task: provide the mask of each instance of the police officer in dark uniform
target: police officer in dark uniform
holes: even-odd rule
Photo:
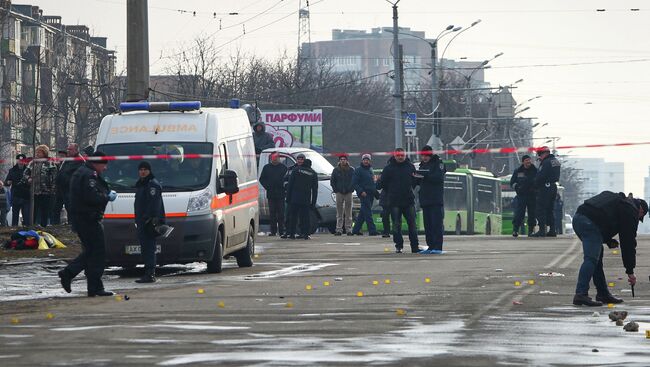
[[[164,223],[165,217],[165,213],[162,195],[162,185],[157,181],[152,173],[150,163],[146,161],[142,161],[138,166],[139,179],[136,184],[136,189],[134,205],[135,221],[137,228],[137,235],[141,248],[141,252],[145,268],[144,276],[135,281],[138,283],[152,283],[156,281],[155,277],[156,255],[156,238],[158,234],[156,231],[156,227]]]
[[[535,180],[538,170],[532,163],[532,158],[528,155],[522,156],[522,165],[513,172],[510,182],[510,186],[516,191],[516,206],[512,222],[513,226],[512,236],[516,238],[519,234],[519,230],[523,223],[524,218],[526,214],[526,209],[528,212],[528,237],[533,234],[536,223],[535,200]]]
[[[418,171],[414,175],[416,184],[420,186],[419,194],[419,201],[423,216],[426,241],[428,248],[419,252],[422,254],[442,254],[444,226],[444,181],[446,170],[444,164],[440,159],[438,155],[434,154],[432,147],[425,145],[420,151],[421,159]]]
[[[560,162],[550,151],[548,147],[544,146],[537,151],[538,158],[541,161],[538,172],[535,178],[535,187],[537,191],[536,204],[537,221],[539,226],[539,231],[531,235],[531,237],[557,237],[554,227],[554,217],[553,212],[555,199],[557,192],[556,182],[558,182],[560,177]],[[547,224],[552,228],[547,233]]]
[[[74,172],[70,182],[70,213],[74,218],[74,228],[80,239],[82,246],[82,253],[58,273],[63,287],[66,292],[71,293],[71,281],[84,269],[87,279],[87,289],[89,297],[100,296],[110,296],[114,293],[105,290],[101,279],[105,265],[105,247],[102,221],[105,209],[109,201],[114,201],[117,197],[116,192],[109,189],[105,180],[101,177],[101,173],[105,170],[108,162],[105,158],[105,153],[97,151],[93,153],[92,158]]]
[[[318,187],[318,178],[317,174],[311,167],[311,160],[304,158],[304,163],[291,171],[287,188],[287,200],[289,204],[290,219],[289,226],[287,230],[289,239],[295,239],[296,226],[298,218],[300,218],[300,237],[306,240],[310,239],[309,233],[310,215],[310,209],[315,207],[317,201]]]

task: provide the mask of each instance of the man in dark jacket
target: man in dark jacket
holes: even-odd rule
[[[284,187],[285,195],[288,191],[287,189],[288,187],[288,183],[292,173],[295,168],[301,167],[304,163],[306,156],[302,153],[298,153],[295,158],[296,159],[296,163],[290,167],[288,169],[285,175],[284,180]],[[285,201],[286,205],[285,206],[285,233],[280,237],[285,239],[289,236],[287,232],[291,222],[291,217],[296,213],[292,213],[289,209],[289,198],[286,194]]]
[[[287,167],[279,161],[279,153],[273,152],[270,156],[271,161],[263,167],[259,181],[266,191],[266,195],[269,209],[270,224],[271,230],[270,236],[284,235],[284,201],[285,197],[284,184],[284,179],[287,173]]]
[[[617,194],[609,191],[605,191],[585,201],[577,210],[573,218],[573,229],[582,242],[584,255],[584,260],[579,271],[575,295],[573,299],[573,305],[600,306],[604,303],[620,303],[624,300],[615,297],[609,292],[603,268],[603,242],[610,248],[618,247],[619,242],[612,238],[618,234],[623,262],[630,285],[635,285],[636,279],[634,272],[636,265],[636,236],[639,223],[648,212],[648,204],[642,199],[627,199],[623,193]],[[588,296],[589,284],[592,279],[597,290],[596,301],[594,301]]]
[[[300,218],[301,227],[300,230],[300,236],[306,240],[310,239],[310,230],[309,226],[310,222],[310,209],[314,208],[317,202],[318,186],[318,178],[317,174],[311,167],[311,160],[304,158],[304,163],[292,170],[287,187],[287,200],[289,204],[289,210],[291,213],[288,231],[288,238],[295,239],[297,219]]]
[[[336,196],[336,202],[337,218],[335,235],[340,236],[344,231],[351,235],[352,221],[352,193],[354,190],[353,181],[354,169],[350,166],[347,153],[339,156],[339,162],[332,172],[330,182],[331,187]]]
[[[70,192],[69,190],[71,177],[78,168],[83,165],[84,162],[80,154],[78,144],[72,143],[67,146],[67,157],[76,160],[67,160],[62,163],[56,177],[56,185],[57,191],[55,200],[58,204],[62,202],[66,209],[66,211],[69,211],[70,199]],[[54,205],[57,209],[53,219],[53,224],[58,224],[60,221],[60,215],[61,209],[58,205]],[[70,218],[67,219],[70,223]]]
[[[113,292],[106,291],[101,278],[103,274],[105,265],[105,253],[104,232],[102,222],[105,209],[109,201],[114,201],[117,197],[115,191],[109,190],[108,185],[101,175],[108,163],[103,152],[98,151],[93,153],[94,160],[86,162],[73,174],[70,184],[70,213],[73,217],[74,228],[80,239],[82,246],[82,252],[62,270],[58,272],[62,286],[66,292],[70,293],[72,280],[83,270],[87,279],[88,297],[101,296],[112,296]]]
[[[394,156],[389,160],[389,164],[383,169],[380,180],[381,184],[381,188],[387,191],[387,197],[390,202],[393,225],[393,239],[397,253],[403,253],[403,239],[401,231],[401,218],[403,215],[408,225],[409,239],[412,253],[419,253],[419,242],[417,234],[415,207],[415,198],[413,190],[413,183],[415,171],[415,167],[406,156],[404,149],[398,147],[393,154]]]
[[[548,147],[544,146],[537,151],[538,158],[541,161],[539,169],[535,178],[537,223],[539,227],[539,231],[531,235],[531,237],[556,237],[557,235],[554,226],[554,216],[553,211],[555,199],[557,192],[557,183],[560,177],[560,169],[561,165],[559,161],[550,151]],[[547,233],[547,225],[551,227]]]
[[[265,131],[265,124],[261,122],[253,124],[253,131],[254,129],[253,135],[255,150],[257,155],[261,154],[263,150],[276,147],[273,140],[273,136]]]
[[[25,154],[18,154],[16,157],[16,163],[9,171],[4,183],[6,186],[10,186],[12,217],[12,226],[17,226],[19,221],[19,217],[22,212],[22,222],[23,226],[30,226],[30,187],[24,177],[24,172],[26,168],[27,160]]]
[[[444,225],[443,221],[444,217],[444,179],[446,171],[443,163],[437,155],[432,154],[433,148],[427,145],[421,149],[421,160],[416,176],[416,184],[420,185],[419,196],[419,202],[422,210],[426,241],[428,248],[419,252],[425,254],[442,254]]]
[[[138,171],[139,179],[136,184],[136,189],[134,205],[135,221],[137,229],[137,235],[141,248],[141,252],[145,268],[144,276],[135,281],[138,283],[152,283],[156,281],[155,277],[156,255],[156,227],[164,223],[165,219],[165,211],[162,196],[162,186],[155,178],[152,172],[150,163],[146,161],[139,162]]]
[[[536,223],[535,214],[535,190],[534,186],[537,173],[537,169],[532,163],[532,158],[528,155],[522,156],[522,165],[513,172],[510,182],[510,186],[516,191],[516,205],[512,222],[513,226],[512,237],[518,237],[520,228],[522,225],[527,209],[528,215],[528,236],[532,236]]]
[[[366,223],[369,234],[371,236],[377,235],[376,227],[372,218],[372,208],[377,190],[371,164],[371,154],[363,154],[361,165],[353,172],[352,185],[356,193],[360,200],[360,211],[352,229],[351,233],[357,235],[362,235],[361,230],[364,223]]]

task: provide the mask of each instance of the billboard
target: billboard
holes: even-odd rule
[[[272,134],[275,143],[277,147],[303,147],[313,149],[317,151],[322,151],[323,147],[322,134],[323,113],[321,109],[313,110],[298,110],[264,111],[261,112],[261,120],[267,126],[266,131]]]

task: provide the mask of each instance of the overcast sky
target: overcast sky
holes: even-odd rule
[[[536,137],[554,136],[561,137],[557,145],[570,145],[650,141],[650,72],[649,3],[641,0],[556,0],[538,1],[504,0],[481,1],[477,0],[452,1],[402,0],[399,4],[401,26],[423,31],[431,38],[449,24],[465,26],[479,18],[483,22],[457,38],[447,51],[446,58],[466,57],[471,60],[483,60],[501,52],[505,54],[491,63],[493,67],[486,71],[486,80],[495,85],[506,85],[523,78],[514,94],[519,103],[540,94],[541,98],[527,104],[531,108],[522,115],[549,124],[536,132]],[[167,61],[164,56],[199,35],[212,35],[223,48],[224,55],[237,49],[253,54],[273,58],[285,51],[295,52],[298,40],[298,0],[242,0],[234,1],[182,0],[149,0],[151,73],[161,73]],[[45,15],[62,15],[64,24],[87,24],[95,36],[108,36],[108,46],[118,51],[119,65],[123,66],[126,47],[125,0],[33,0],[31,4],[43,7]],[[364,29],[392,25],[392,7],[384,0],[311,0],[311,40],[315,41],[331,39],[331,28]],[[623,161],[626,165],[626,190],[641,194],[650,163],[650,145],[631,148],[581,149],[560,152],[579,156],[602,157],[610,161]],[[240,15],[226,15],[233,11]]]

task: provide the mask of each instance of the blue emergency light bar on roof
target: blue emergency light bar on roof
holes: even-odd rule
[[[201,101],[180,101],[178,102],[126,102],[120,103],[120,111],[124,112],[137,111],[161,112],[170,111],[193,111],[201,109]]]

